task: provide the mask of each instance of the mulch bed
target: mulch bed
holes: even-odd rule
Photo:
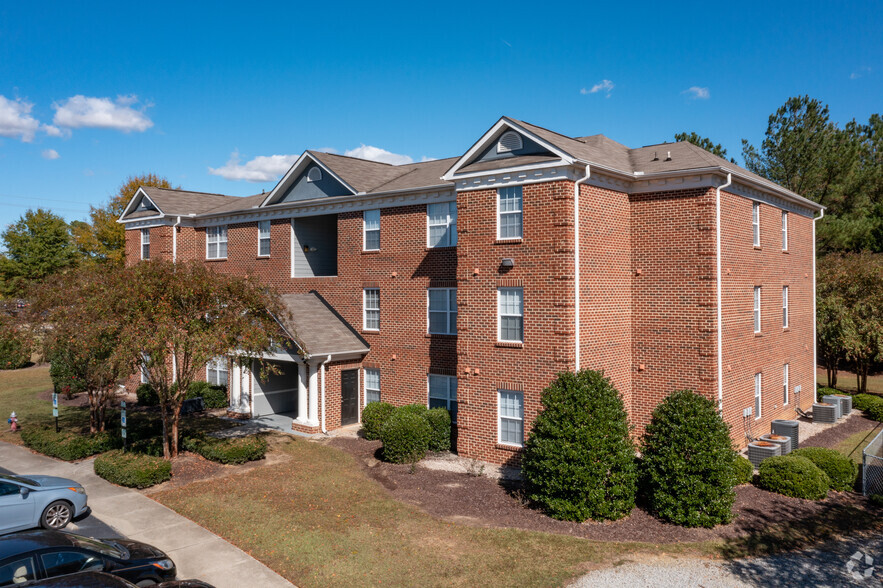
[[[827,429],[805,440],[800,440],[800,446],[810,446],[828,448],[834,448],[841,442],[847,439],[857,433],[867,431],[869,432],[880,426],[880,423],[866,417],[861,413],[855,414],[855,412],[845,421],[841,424]]]
[[[330,444],[353,455],[369,476],[381,484],[394,498],[414,505],[436,517],[456,522],[478,526],[511,528],[571,535],[596,540],[629,542],[670,543],[742,538],[765,532],[773,525],[788,522],[810,521],[829,516],[834,512],[847,512],[851,507],[868,509],[867,500],[859,494],[832,492],[826,500],[816,502],[786,497],[748,485],[736,487],[735,520],[730,524],[710,529],[693,529],[665,523],[638,506],[628,517],[618,521],[574,523],[555,520],[538,511],[527,507],[521,496],[519,483],[502,481],[480,476],[379,462],[377,458],[380,441],[340,437],[329,440]]]

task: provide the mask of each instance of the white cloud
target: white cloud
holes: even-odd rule
[[[682,92],[682,94],[688,94],[691,99],[710,99],[709,87],[703,87],[693,86]]]
[[[872,68],[866,66],[862,66],[855,71],[850,74],[849,79],[854,80],[862,77],[867,74],[869,74],[872,70]]]
[[[600,82],[592,86],[591,89],[581,88],[580,93],[584,95],[588,94],[592,94],[602,92],[606,93],[606,97],[610,97],[611,91],[614,89],[615,85],[611,80],[605,79]]]
[[[234,181],[243,180],[254,182],[274,181],[288,170],[294,162],[298,159],[299,155],[281,155],[259,156],[243,164],[238,151],[234,151],[225,165],[219,168],[209,168],[209,173]]]
[[[45,159],[50,160],[54,160],[60,158],[59,154],[56,150],[52,149],[47,149],[42,151],[41,156]]]
[[[396,165],[408,164],[414,162],[410,156],[393,153],[378,147],[362,144],[360,147],[350,150],[345,151],[344,155],[347,156]]]
[[[114,101],[109,98],[88,97],[81,95],[76,95],[58,103],[54,103],[53,107],[56,111],[53,122],[57,127],[78,128],[82,127],[113,129],[128,133],[132,131],[143,132],[154,125],[145,112],[150,105],[146,104],[138,109],[132,107],[139,102],[135,95],[119,96]]]
[[[0,136],[16,138],[14,137],[20,137],[23,142],[31,142],[34,138],[36,132],[40,129],[40,125],[39,121],[30,115],[33,104],[25,102],[18,98],[14,100],[7,99],[0,94]]]

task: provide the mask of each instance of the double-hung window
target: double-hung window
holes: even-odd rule
[[[223,259],[227,257],[227,226],[214,226],[206,228],[206,259]]]
[[[761,333],[761,286],[754,286],[754,304],[753,308],[754,328],[755,333]]]
[[[270,248],[271,238],[270,234],[271,222],[268,220],[258,221],[258,256],[270,256]]]
[[[365,368],[365,400],[366,404],[373,402],[379,402],[381,398],[380,370],[375,368]]]
[[[227,358],[222,356],[212,359],[207,365],[207,383],[217,386],[228,386],[228,363]]]
[[[523,342],[523,288],[498,288],[498,340],[502,342]]]
[[[760,419],[762,415],[762,373],[756,373],[754,377],[754,412],[755,420]]]
[[[149,374],[146,367],[150,360],[150,356],[148,354],[142,353],[142,362],[140,368],[140,381],[142,384],[149,383]]]
[[[782,293],[782,308],[783,328],[789,328],[788,304],[789,305],[789,286],[783,286]]]
[[[523,192],[521,186],[498,188],[497,195],[498,221],[497,238],[501,240],[510,239],[521,239],[523,236]]]
[[[140,230],[141,242],[141,259],[150,259],[150,230],[145,228]]]
[[[427,204],[427,246],[431,248],[434,247],[442,247],[455,246],[457,243],[457,215],[456,202],[450,202]]]
[[[498,441],[502,444],[517,446],[523,446],[524,434],[523,423],[524,419],[523,392],[512,391],[508,390],[498,390],[498,413],[499,417],[498,432]]]
[[[428,288],[428,332],[432,334],[456,334],[457,324],[457,303],[456,299],[457,293],[457,288]]]
[[[363,290],[363,328],[366,330],[371,330],[375,331],[380,329],[380,290],[375,288],[367,288]]]
[[[783,405],[789,405],[789,364],[785,363],[783,367]]]
[[[787,252],[788,248],[788,212],[783,210],[782,215],[782,250]]]
[[[427,376],[428,382],[428,404],[429,408],[444,408],[448,410],[451,416],[452,423],[457,421],[457,380],[456,376],[436,375],[431,374]]]
[[[754,247],[760,247],[761,243],[760,238],[760,229],[759,225],[760,219],[760,204],[756,202],[752,202],[752,221],[753,239],[753,243]]]
[[[363,214],[363,228],[364,226],[363,250],[368,251],[375,251],[380,249],[380,210],[366,210]]]

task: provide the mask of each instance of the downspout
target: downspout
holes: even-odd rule
[[[181,221],[181,217],[179,215],[173,227],[173,252],[172,250],[173,258],[173,263],[176,263],[177,257],[177,229]]]
[[[574,183],[574,233],[575,237],[574,244],[574,266],[575,270],[574,289],[575,300],[574,305],[575,329],[575,371],[579,371],[581,363],[581,344],[580,313],[581,291],[580,277],[581,273],[580,268],[580,207],[579,202],[580,184],[588,180],[591,175],[590,164],[586,164],[585,172],[585,176]]]
[[[816,268],[816,222],[824,217],[825,208],[822,208],[818,217],[813,217],[812,230],[813,254],[812,281],[813,336],[813,363],[812,367],[813,381],[813,386],[811,398],[815,401],[818,388],[817,381],[817,368],[818,364],[817,357],[817,311],[816,307],[817,299]],[[798,409],[800,408],[798,400]]]
[[[717,336],[718,362],[717,369],[718,391],[718,409],[719,413],[723,413],[723,370],[722,329],[722,275],[721,206],[721,190],[732,185],[732,174],[728,172],[726,183],[716,188],[716,263],[717,283],[716,288],[717,308],[716,312],[717,316]]]
[[[321,429],[322,433],[327,435],[326,422],[326,397],[325,374],[325,365],[331,361],[331,355],[328,355],[325,361],[321,365]]]

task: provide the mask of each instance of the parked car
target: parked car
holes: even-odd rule
[[[47,588],[137,588],[137,586],[122,578],[103,572],[81,572],[43,580],[37,580],[18,585],[22,588],[36,587]],[[215,588],[211,585],[198,580],[176,580],[153,585],[153,588]]]
[[[65,532],[49,530],[34,530],[20,532],[0,537],[0,586],[14,585],[80,572],[106,572],[122,578],[139,586],[145,586],[176,579],[176,565],[163,551],[143,543],[122,539],[96,539]]]
[[[64,528],[72,520],[79,520],[89,515],[91,511],[87,504],[88,497],[83,486],[73,480],[57,477],[36,475],[26,476],[0,474],[0,534],[37,527],[56,530]]]

